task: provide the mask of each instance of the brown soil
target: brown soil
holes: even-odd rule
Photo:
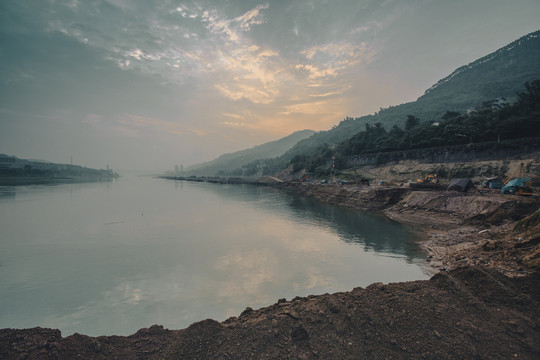
[[[277,186],[330,203],[359,209],[380,211],[395,220],[408,224],[421,235],[430,271],[435,274],[430,280],[388,284],[373,284],[365,289],[357,288],[349,292],[282,300],[271,306],[257,310],[248,308],[240,315],[220,323],[213,320],[204,320],[182,330],[167,330],[160,326],[143,329],[129,337],[115,336],[91,337],[77,334],[63,338],[59,330],[41,329],[0,329],[0,358],[13,359],[326,359],[540,359],[540,224],[531,220],[514,232],[514,223],[540,208],[540,197],[503,196],[490,191],[467,193],[440,191],[413,191],[405,186],[377,186],[319,185],[288,182]]]
[[[4,359],[263,359],[511,359],[538,359],[540,355],[540,276],[537,272],[526,277],[510,278],[498,272],[477,267],[439,273],[427,281],[387,284],[374,284],[364,289],[357,288],[349,292],[282,300],[274,305],[257,310],[247,309],[237,318],[231,318],[222,323],[211,320],[198,322],[183,330],[173,331],[154,326],[127,337],[110,336],[93,338],[77,334],[63,338],[58,330],[36,328],[24,330],[0,329],[0,357]]]
[[[413,191],[404,185],[400,187],[303,184],[304,183],[287,183],[280,186],[296,193],[316,198],[322,202],[355,208],[361,210],[380,211],[390,218],[409,225],[422,237],[421,245],[427,254],[428,271],[433,274],[442,269],[447,270],[467,265],[482,265],[495,268],[510,276],[522,275],[539,270],[540,261],[536,261],[540,250],[540,230],[531,228],[513,232],[514,223],[540,208],[540,197],[526,197],[515,195],[501,195],[495,190],[474,191],[467,193],[452,191]]]

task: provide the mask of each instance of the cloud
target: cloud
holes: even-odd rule
[[[372,60],[377,51],[374,47],[370,46],[367,42],[362,42],[358,44],[350,42],[340,42],[313,46],[300,52],[306,59],[319,62],[338,64],[341,66],[349,66],[354,65],[360,62],[367,64]]]
[[[297,113],[313,115],[318,113],[327,106],[327,101],[318,101],[316,102],[311,102],[301,103],[290,105],[285,106],[285,110],[279,114],[285,115],[289,115]]]
[[[229,41],[238,42],[242,39],[238,31],[249,31],[252,25],[256,25],[263,24],[265,21],[260,10],[269,9],[268,3],[263,5],[259,5],[254,8],[235,18],[231,19],[224,18],[215,10],[207,10],[203,12],[202,19],[207,25],[208,30],[215,33],[221,33],[227,36]]]
[[[236,122],[226,121],[221,123],[223,124],[223,125],[231,127],[247,127],[250,126],[246,123],[242,122]]]
[[[328,97],[332,96],[341,95],[345,89],[337,91],[331,91],[319,94],[309,94],[310,97]],[[352,86],[347,86],[346,89],[350,89],[351,87]]]
[[[245,119],[245,116],[239,114],[233,113],[222,113],[222,116],[229,117],[237,120],[241,120]]]
[[[86,116],[81,122],[86,124],[97,125],[103,122],[103,118],[101,115],[95,114],[87,114]]]
[[[130,137],[139,137],[142,129],[147,135],[149,131],[156,132],[162,132],[170,134],[175,134],[179,135],[187,132],[184,125],[174,122],[164,120],[152,117],[148,117],[131,114],[123,114],[114,118],[113,129],[125,136]],[[191,132],[196,132],[192,130],[188,130]]]
[[[349,35],[352,35],[366,33],[373,31],[380,30],[385,27],[385,23],[384,22],[372,20],[353,29],[349,32]],[[388,22],[392,22],[391,18]]]
[[[244,99],[248,100],[253,103],[258,104],[268,104],[272,102],[274,97],[272,91],[268,92],[258,86],[250,85],[246,83],[237,82],[236,84],[226,85],[228,84],[216,84],[215,87],[217,89],[226,97],[232,100],[236,101]]]
[[[241,28],[246,31],[250,29],[251,25],[258,24],[263,24],[265,21],[260,11],[264,9],[269,9],[268,3],[263,5],[259,5],[233,20],[238,23]]]
[[[326,69],[321,69],[317,66],[309,64],[299,64],[294,67],[297,69],[303,69],[308,71],[310,80],[311,79],[315,79],[327,77],[333,77],[337,76],[337,69],[334,68],[328,65]]]
[[[139,49],[134,49],[136,50],[126,52],[125,55],[129,57],[135,58],[135,59],[139,60],[147,58],[151,58],[149,56],[145,54]]]

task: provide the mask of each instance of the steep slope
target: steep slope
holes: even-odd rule
[[[298,142],[309,137],[315,133],[313,130],[301,130],[281,139],[256,146],[252,148],[232,153],[222,155],[216,159],[209,162],[189,167],[186,171],[188,175],[209,176],[213,176],[221,170],[226,171],[232,171],[241,167],[255,160],[278,157],[282,155]]]
[[[380,122],[388,129],[395,124],[402,127],[407,115],[414,115],[424,121],[439,120],[447,110],[463,112],[472,107],[480,105],[484,102],[500,97],[504,97],[510,100],[524,90],[524,83],[540,78],[540,31],[536,31],[523,37],[492,53],[467,65],[461,67],[436,83],[414,102],[407,103],[385,109],[373,115],[369,115],[357,118],[347,118],[331,130],[319,132],[307,139],[300,142],[287,153],[291,157],[300,153],[307,153],[323,143],[334,145],[365,129],[365,124]]]
[[[539,77],[540,71],[540,30],[527,35],[498,50],[497,51],[460,68],[428,89],[423,96],[419,98],[417,102],[434,101],[449,102],[463,106],[471,106],[485,100],[500,96],[511,97],[517,92],[522,90],[523,83]]]

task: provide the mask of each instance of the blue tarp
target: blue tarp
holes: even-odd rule
[[[532,178],[518,178],[511,180],[506,183],[501,190],[501,194],[508,194],[506,193],[514,194],[516,190],[516,188],[523,188],[528,181],[532,180]]]

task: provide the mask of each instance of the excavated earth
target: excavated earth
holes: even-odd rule
[[[280,300],[274,305],[256,310],[248,308],[237,317],[233,317],[221,323],[210,319],[195,323],[183,330],[168,330],[156,325],[129,336],[112,336],[90,337],[78,334],[62,337],[59,330],[38,328],[0,330],[0,359],[9,359],[540,359],[540,215],[514,230],[515,222],[533,213],[540,208],[540,198],[503,195],[488,191],[465,193],[442,191],[413,191],[407,186],[365,186],[308,184],[287,182],[276,185],[286,190],[316,198],[323,202],[362,210],[379,211],[417,231],[427,255],[426,269],[434,274],[430,280],[387,284],[375,284],[347,292]]]
[[[435,275],[430,280],[388,284],[377,283],[364,288],[356,288],[349,292],[282,300],[271,306],[257,310],[247,309],[238,316],[220,323],[210,319],[193,324],[184,330],[168,330],[156,325],[127,337],[114,336],[92,337],[77,334],[63,338],[58,330],[36,328],[24,330],[0,329],[0,358],[5,359],[536,359],[540,358],[540,274],[536,272],[523,277],[508,277],[492,269],[467,267]]]
[[[518,231],[513,231],[515,222],[531,214],[540,208],[540,197],[526,197],[515,195],[502,195],[494,190],[464,192],[450,191],[413,191],[405,186],[393,186],[389,187],[375,186],[326,185],[294,183],[287,183],[280,186],[290,191],[315,198],[322,202],[355,208],[361,210],[382,212],[385,216],[410,226],[422,239],[420,244],[427,254],[428,272],[435,273],[442,269],[447,270],[468,265],[483,265],[495,268],[509,276],[523,275],[540,269],[540,226],[534,226]]]

